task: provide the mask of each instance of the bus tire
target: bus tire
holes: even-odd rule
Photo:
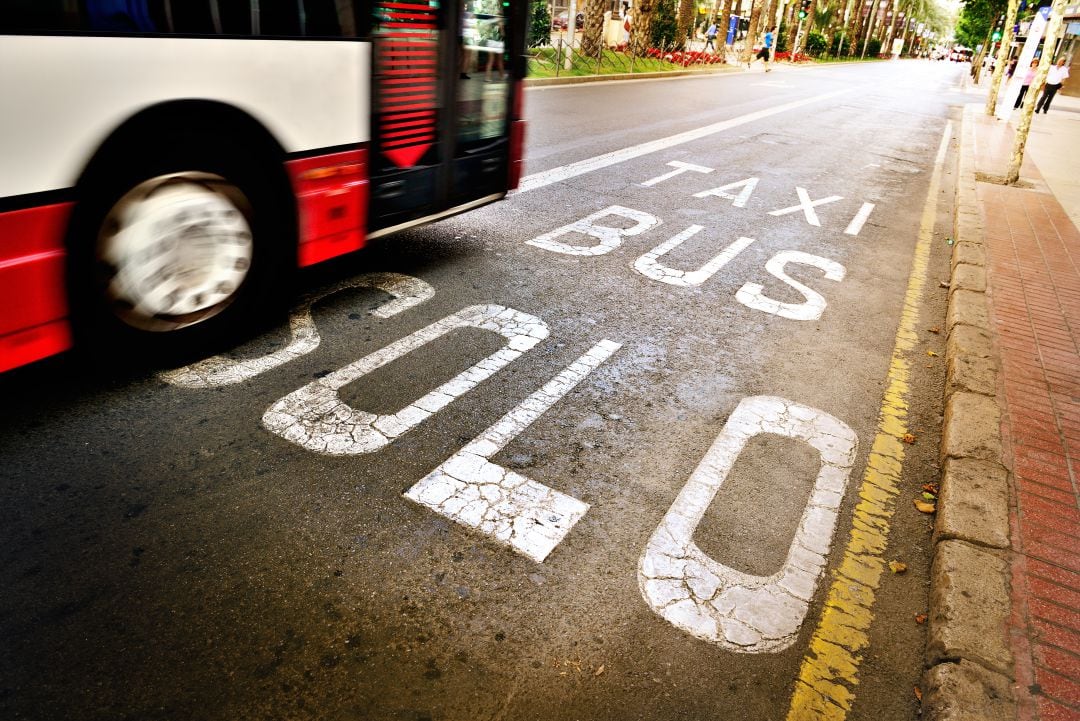
[[[72,218],[68,275],[76,348],[88,351],[96,359],[135,365],[184,362],[242,340],[274,310],[283,310],[288,297],[288,275],[295,266],[295,212],[291,196],[286,197],[287,182],[273,182],[284,170],[254,163],[239,144],[227,142],[194,142],[183,137],[158,139],[154,147],[169,149],[155,157],[140,157],[140,152],[126,152],[114,163],[105,163],[106,171],[88,176]]]

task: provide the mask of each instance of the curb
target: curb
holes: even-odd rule
[[[564,85],[611,81],[620,81],[701,75],[712,75],[734,73],[742,71],[742,66],[724,66],[688,70],[608,74],[543,78],[526,78],[524,82],[526,87],[538,87]]]
[[[999,405],[996,397],[998,364],[987,310],[986,265],[982,221],[977,199],[974,161],[976,105],[965,105],[962,127],[957,197],[947,319],[945,414],[941,452],[943,467],[934,533],[923,714],[932,721],[1012,721],[1016,718],[1013,660],[1006,631],[1010,612],[1010,582],[1009,471],[1003,464]]]

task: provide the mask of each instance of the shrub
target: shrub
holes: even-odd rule
[[[653,46],[660,47],[674,47],[677,33],[676,0],[658,0],[653,18],[651,29],[651,41]]]
[[[869,57],[878,57],[880,54],[882,45],[881,41],[875,38],[870,40],[867,45],[866,55]]]
[[[824,51],[827,46],[827,40],[823,34],[816,32],[810,32],[807,37],[806,42],[805,49],[807,53],[812,56],[818,56]]]
[[[528,43],[530,47],[539,47],[550,44],[552,20],[546,0],[533,0],[532,4]]]

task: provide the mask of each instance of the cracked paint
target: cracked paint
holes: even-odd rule
[[[594,256],[608,253],[618,248],[622,242],[622,238],[638,235],[660,224],[660,219],[648,213],[617,205],[613,205],[575,222],[564,226],[527,241],[527,244],[561,254],[581,256]],[[600,240],[598,244],[591,246],[573,246],[555,239],[572,233],[584,234]],[[597,221],[612,216],[632,220],[635,224],[627,229],[598,224]]]
[[[513,361],[549,335],[548,326],[537,317],[498,305],[475,305],[463,309],[297,390],[274,403],[263,415],[263,424],[268,430],[311,451],[331,455],[354,455],[377,451],[415,427]],[[341,400],[338,392],[342,387],[456,329],[473,327],[498,333],[508,339],[505,346],[394,414],[378,415],[352,408]]]
[[[390,294],[394,298],[369,311],[373,316],[386,319],[424,302],[433,296],[435,290],[427,283],[414,277],[392,273],[371,273],[335,285],[323,291],[304,297],[289,318],[290,340],[287,346],[264,356],[242,360],[217,355],[180,368],[159,373],[159,378],[172,385],[188,388],[202,388],[217,387],[241,383],[314,351],[320,345],[321,337],[312,318],[312,306],[317,302],[347,288],[374,288]]]
[[[407,491],[404,496],[464,526],[475,529],[539,563],[543,561],[588,510],[588,504],[493,463],[490,459],[582,381],[590,373],[619,349],[621,344],[604,339]]]
[[[847,273],[844,266],[834,261],[800,251],[780,251],[767,261],[765,268],[772,275],[798,291],[806,300],[802,303],[786,303],[774,300],[764,295],[764,288],[761,284],[746,283],[736,292],[736,300],[747,307],[794,320],[815,320],[821,317],[827,305],[824,297],[812,289],[788,276],[785,271],[785,266],[789,263],[793,263],[812,266],[824,271],[824,278],[838,282],[842,281]]]
[[[826,563],[839,508],[857,449],[857,436],[847,425],[824,412],[777,397],[755,396],[741,401],[648,542],[638,565],[639,590],[651,608],[670,623],[694,636],[730,650],[751,653],[783,650],[794,642]],[[800,440],[817,450],[822,463],[782,569],[772,576],[755,576],[732,569],[708,557],[692,540],[695,531],[747,442],[756,435],[768,433]]]
[[[695,271],[682,271],[660,264],[657,259],[678,247],[687,240],[703,230],[703,226],[693,225],[637,259],[634,264],[634,270],[651,279],[679,287],[692,287],[701,285],[756,240],[741,236],[721,252]]]

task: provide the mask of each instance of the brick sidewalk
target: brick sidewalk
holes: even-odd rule
[[[983,214],[990,318],[1001,362],[998,395],[1002,408],[1002,436],[1006,466],[1012,471],[1011,526],[1013,550],[1011,643],[1016,666],[1016,689],[1021,721],[1080,721],[1080,443],[1080,233],[1030,162],[1026,162],[1021,176],[1036,186],[1030,190],[979,182],[977,192]],[[1011,149],[1013,127],[987,119],[976,124],[977,170],[1003,175]],[[1071,141],[1061,151],[1075,153],[1080,142]]]

